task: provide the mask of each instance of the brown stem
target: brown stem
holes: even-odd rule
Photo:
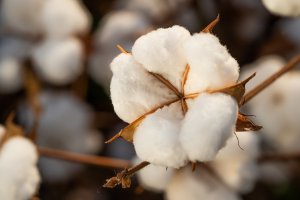
[[[121,168],[119,169],[127,168],[130,166],[130,162],[126,160],[110,158],[106,157],[98,156],[87,155],[76,153],[60,150],[44,147],[38,147],[38,151],[41,156],[58,159],[74,162],[99,166],[101,167],[114,168]]]
[[[271,84],[281,76],[296,66],[297,66],[298,63],[300,63],[300,54],[291,59],[281,70],[280,70],[268,78],[260,84],[253,89],[248,92],[244,97],[241,102],[241,105],[243,105],[250,101],[253,97],[254,97]]]
[[[260,156],[258,160],[259,162],[272,161],[281,161],[286,162],[284,161],[289,161],[293,160],[300,161],[300,152],[293,152],[291,153],[267,153]]]
[[[220,18],[219,13],[218,15],[215,20],[214,20],[203,29],[202,32],[207,33],[211,33],[213,29],[218,23],[220,20]]]

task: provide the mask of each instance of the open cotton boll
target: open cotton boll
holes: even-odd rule
[[[21,0],[2,0],[1,5],[1,10],[3,17],[3,21],[5,25],[11,28],[16,31],[27,34],[37,34],[41,32],[40,12],[42,8],[45,1],[43,0],[25,0],[27,1]]]
[[[263,3],[268,10],[272,13],[278,15],[295,17],[298,16],[300,16],[300,4],[299,0],[283,0],[285,1],[279,0],[262,0]]]
[[[147,116],[143,121],[137,128],[134,135],[133,140],[134,147],[136,151],[138,157],[142,160],[147,161],[156,165],[177,168],[181,167],[186,164],[187,159],[186,155],[179,142],[178,138],[180,131],[180,127],[182,116],[179,104],[175,104],[158,110],[152,114]]]
[[[87,154],[96,153],[101,149],[103,141],[100,133],[96,130],[92,129],[91,125],[93,117],[90,108],[69,92],[59,92],[47,91],[42,93],[39,98],[43,111],[39,121],[38,134],[39,136],[37,141],[39,145],[52,148]],[[40,161],[41,172],[45,181],[54,182],[63,181],[71,178],[83,168],[83,165],[75,164],[69,162],[43,158]],[[32,126],[34,118],[32,112],[27,105],[27,107],[23,106],[20,111],[20,119],[29,130]]]
[[[184,52],[188,63],[190,67],[189,77],[188,77],[185,88],[186,93],[190,93],[202,91],[223,88],[235,84],[238,79],[239,73],[239,66],[236,60],[229,54],[227,50],[224,46],[220,44],[219,39],[213,35],[209,33],[198,33],[200,34],[195,34],[186,41],[184,45]]]
[[[141,38],[137,39],[132,48],[132,53],[134,58],[138,62],[142,64],[145,69],[151,72],[157,73],[161,75],[167,79],[175,86],[180,90],[181,79],[180,79],[187,63],[183,50],[183,46],[185,41],[190,37],[190,33],[184,28],[179,26],[174,26],[169,28],[163,29],[158,29],[140,37]]]
[[[227,142],[225,146],[220,150],[215,159],[215,160],[210,163],[210,165],[222,180],[230,187],[236,191],[243,193],[249,192],[253,189],[255,181],[257,180],[259,173],[258,167],[256,163],[256,159],[259,153],[259,143],[258,136],[253,132],[248,132],[244,133],[237,133],[239,144],[236,137],[232,136]],[[244,149],[240,149],[239,145]]]
[[[48,37],[63,37],[70,36],[76,34],[84,34],[89,31],[91,18],[89,13],[83,6],[79,0],[47,0],[42,10],[41,17],[43,28],[45,32]]]
[[[196,172],[192,172],[190,169],[186,168],[175,175],[168,186],[166,192],[166,200],[181,200],[185,199],[192,200],[197,200],[201,199],[210,200],[220,200],[218,199],[227,200],[238,200],[240,199],[236,193],[228,189],[220,182],[214,177],[206,170],[198,168]]]
[[[30,199],[34,195],[38,188],[40,181],[40,177],[36,165],[38,156],[36,149],[32,143],[28,140],[22,137],[14,137],[5,142],[1,149],[0,154],[0,189],[0,199],[12,199],[17,200]]]
[[[111,97],[115,112],[121,119],[129,123],[133,122],[135,120],[142,115],[151,110],[162,103],[175,99],[176,96],[164,85],[158,81],[152,76],[138,63],[134,59],[132,55],[126,54],[121,54],[115,58],[111,64],[111,68],[113,75],[111,82]]]
[[[35,68],[39,76],[44,80],[52,84],[59,85],[63,85],[68,84],[75,80],[81,73],[83,69],[83,47],[79,40],[75,38],[65,38],[67,39],[46,40],[40,44],[33,50],[33,54],[32,56]]]
[[[22,84],[22,82],[23,70],[19,60],[15,59],[17,58],[10,57],[6,57],[8,58],[4,58],[0,59],[0,93],[9,93],[14,92],[21,88]]]
[[[235,123],[237,118],[238,108],[237,102],[230,96],[220,93],[209,94],[207,93],[203,93],[192,102],[187,113],[186,114],[182,124],[181,132],[179,137],[181,145],[186,152],[188,157],[191,161],[208,161],[213,160],[219,150],[225,145],[226,141],[233,132],[235,127]]]
[[[170,182],[172,177],[173,177],[175,170],[171,168],[168,168],[151,164],[147,166],[141,170],[137,172],[137,177],[140,185],[144,188],[150,191],[159,192],[160,192],[164,191]],[[138,159],[136,159],[135,163],[139,163],[141,161]]]

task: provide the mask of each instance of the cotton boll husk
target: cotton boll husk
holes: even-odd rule
[[[153,164],[161,166],[177,168],[181,167],[186,164],[187,159],[186,155],[179,142],[178,137],[180,133],[180,129],[181,121],[183,117],[179,103],[170,105],[158,110],[154,113],[147,116],[143,121],[137,128],[134,134],[133,141],[134,146],[138,157],[142,160],[147,161]]]
[[[210,163],[210,165],[222,180],[230,187],[236,191],[242,193],[246,193],[252,190],[257,179],[259,174],[259,170],[256,162],[259,152],[259,139],[255,132],[236,132],[238,139],[233,136],[228,140],[225,146],[220,150],[215,159],[215,160]],[[244,149],[240,149],[239,145]],[[239,144],[237,143],[239,139]]]
[[[6,57],[8,58],[4,58],[0,59],[0,94],[3,93],[11,93],[16,91],[21,88],[22,84],[22,80],[23,72],[22,65],[21,67],[20,61],[15,58],[11,57]]]
[[[225,47],[221,45],[217,37],[211,34],[207,33],[198,33],[200,34],[195,34],[186,41],[184,45],[184,52],[188,63],[190,67],[189,77],[188,77],[185,88],[186,93],[190,93],[208,90],[223,88],[229,86],[234,85],[238,79],[239,73],[239,67],[237,61],[230,55]]]
[[[235,100],[230,96],[220,93],[209,94],[207,93],[201,93],[196,99],[189,103],[189,109],[182,123],[181,132],[179,138],[182,146],[191,161],[211,161],[216,155],[219,150],[225,145],[226,141],[233,132],[235,128],[235,123],[237,118],[238,106]]]
[[[79,0],[47,0],[42,10],[41,17],[43,29],[48,37],[53,37],[58,38],[69,36],[76,34],[84,34],[89,31],[91,18],[87,10],[83,6]]]
[[[113,75],[111,82],[111,97],[115,112],[120,118],[126,122],[131,123],[142,115],[151,110],[155,107],[167,102],[176,98],[175,94],[169,89],[146,71],[140,64],[136,62],[132,56],[128,54],[121,54],[115,58],[111,64],[111,68]]]
[[[262,0],[263,3],[268,10],[272,13],[278,15],[295,17],[298,16],[300,16],[300,2],[297,0],[284,0],[286,1],[278,0]]]
[[[226,200],[238,200],[240,199],[236,193],[228,189],[223,185],[214,177],[206,170],[201,168],[194,172],[189,168],[185,168],[185,169],[176,174],[171,181],[167,188],[166,193],[166,200],[181,200],[185,199],[192,200],[197,200],[201,199],[210,200],[217,200],[221,199]]]
[[[38,157],[36,149],[32,143],[28,140],[22,137],[14,137],[5,142],[0,152],[0,174],[1,178],[0,182],[1,188],[6,188],[4,192],[0,188],[0,199],[28,199],[34,195],[38,188],[40,181],[40,177],[36,165],[37,159]]]
[[[39,98],[43,111],[39,121],[38,134],[38,144],[42,146],[86,154],[90,154],[98,152],[102,146],[103,140],[100,133],[92,128],[91,125],[93,117],[90,108],[69,92],[62,92],[44,91]],[[39,164],[41,168],[41,171],[44,181],[55,182],[65,181],[71,178],[83,168],[84,166],[64,161],[60,161],[52,159],[42,158]],[[33,114],[29,107],[23,106],[20,111],[20,121],[29,129],[32,127],[34,119]]]
[[[71,38],[53,40],[51,39],[45,40],[34,49],[32,55],[34,66],[39,76],[44,80],[52,84],[59,85],[63,85],[68,84],[75,80],[81,73],[83,69],[83,47],[79,40],[75,38]]]
[[[170,182],[172,177],[173,177],[175,170],[171,168],[169,168],[158,166],[151,164],[141,170],[137,172],[137,177],[140,185],[144,188],[150,191],[159,192],[160,192],[164,191]],[[134,161],[135,165],[141,162],[137,157]]]
[[[43,6],[45,1],[43,0],[25,0],[27,1],[21,0],[2,0],[1,5],[1,10],[3,17],[4,24],[9,27],[16,31],[27,34],[33,34],[35,35],[40,33],[41,31],[40,12]]]
[[[181,77],[185,68],[187,63],[183,50],[183,46],[185,41],[190,37],[190,33],[184,28],[179,26],[175,26],[165,29],[158,29],[140,37],[141,38],[137,39],[132,48],[132,52],[133,56],[138,62],[142,64],[145,69],[151,72],[157,73],[161,75],[171,82],[174,86],[180,89]]]

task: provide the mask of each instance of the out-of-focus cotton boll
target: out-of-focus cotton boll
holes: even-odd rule
[[[1,58],[0,61],[0,93],[9,93],[14,92],[21,88],[22,84],[22,76],[23,74],[22,67],[19,60],[18,60],[14,58],[6,57],[8,58]]]
[[[53,39],[45,40],[34,49],[32,57],[33,58],[34,66],[39,76],[45,81],[55,85],[63,85],[68,84],[75,80],[81,73],[83,69],[83,47],[79,40],[75,38],[70,37],[65,39]]]
[[[13,137],[5,142],[1,148],[0,153],[0,192],[0,199],[15,200],[21,200],[30,199],[34,195],[37,190],[39,186],[40,180],[40,176],[36,165],[38,156],[37,151],[34,145],[28,140],[22,137]]]
[[[87,10],[81,4],[80,0],[47,0],[42,10],[41,18],[44,31],[48,37],[56,37],[54,38],[61,37],[70,36],[76,34],[84,34],[88,32],[90,27],[90,16]]]
[[[222,180],[230,187],[236,191],[243,193],[250,192],[253,188],[259,174],[259,170],[256,163],[256,159],[259,153],[259,139],[257,134],[253,132],[246,132],[244,133],[236,133],[240,143],[238,144],[237,138],[233,136],[228,140],[226,146],[220,150],[215,160],[210,163],[210,165],[215,171]],[[239,145],[244,149],[240,149]]]
[[[66,92],[49,92],[43,92],[40,97],[40,101],[43,109],[38,129],[38,144],[43,146],[87,154],[94,153],[101,149],[102,138],[99,132],[91,128],[92,119],[93,117],[91,111],[88,106],[71,94]],[[83,167],[80,165],[67,162],[50,159],[42,158],[40,163],[42,176],[48,181],[62,181],[70,178]],[[26,108],[20,111],[21,119],[30,129],[33,122],[33,113]]]
[[[167,200],[184,200],[182,199],[197,200],[201,199],[210,200],[215,200],[219,199],[228,200],[238,200],[240,199],[236,193],[228,189],[211,174],[208,171],[201,168],[196,171],[197,172],[192,172],[190,168],[186,168],[175,175],[168,186],[166,192],[166,196]]]
[[[27,34],[37,34],[41,32],[40,12],[42,8],[45,1],[43,0],[25,0],[27,1],[21,0],[3,0],[1,4],[1,9],[3,17],[4,24],[8,27],[9,27],[16,31]]]
[[[288,16],[297,17],[295,16],[300,16],[300,1],[298,0],[284,0],[286,1],[278,0],[262,0],[263,3],[270,12],[277,15]]]
[[[89,73],[93,79],[105,88],[109,93],[109,88],[110,82],[112,75],[109,65],[112,59],[121,52],[116,48],[117,43],[121,45],[126,49],[131,49],[134,42],[139,35],[149,29],[150,29],[150,23],[147,18],[140,14],[135,12],[129,11],[115,11],[117,12],[112,12],[105,16],[103,20],[97,30],[94,36],[93,45],[94,51],[89,59]]]
[[[153,165],[151,164],[142,169],[143,170],[138,171],[137,176],[140,185],[144,188],[151,191],[157,192],[161,192],[165,190],[170,182],[175,172],[175,170],[171,168],[167,168],[159,166]],[[139,163],[140,161],[141,160],[137,159],[136,158],[135,163]]]
[[[274,185],[281,183],[288,182],[290,177],[291,177],[291,172],[288,167],[287,163],[281,162],[275,162],[269,161],[271,162],[264,162],[259,164],[259,171],[260,169],[259,177],[260,181],[267,182],[265,183],[272,184],[276,184]]]

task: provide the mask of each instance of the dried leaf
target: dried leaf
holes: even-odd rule
[[[130,188],[131,184],[131,180],[130,177],[126,176],[124,176],[121,180],[122,189],[123,188]]]
[[[108,188],[113,188],[117,186],[119,183],[120,185],[120,181],[118,177],[113,177],[111,178],[106,180],[106,182],[103,186],[103,187]]]
[[[263,127],[258,125],[257,125],[253,122],[245,115],[241,113],[240,114],[239,112],[238,117],[236,124],[236,130],[237,132],[250,131],[258,131]]]

